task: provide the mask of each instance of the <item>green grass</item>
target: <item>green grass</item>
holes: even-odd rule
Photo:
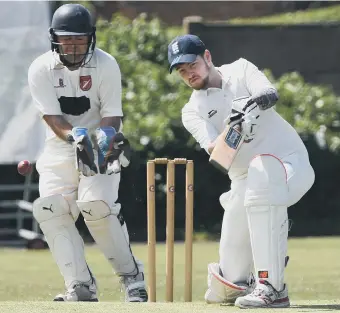
[[[193,285],[193,303],[183,303],[184,285],[184,244],[175,244],[175,264],[174,295],[175,303],[164,303],[165,285],[165,247],[162,243],[157,246],[157,299],[161,303],[133,304],[122,303],[123,298],[117,278],[113,275],[109,264],[96,247],[90,246],[86,247],[88,263],[98,279],[100,303],[54,303],[50,300],[58,293],[63,291],[63,283],[58,270],[51,257],[49,251],[32,251],[12,249],[0,249],[0,266],[2,270],[0,277],[0,313],[38,313],[53,312],[57,313],[80,312],[91,312],[95,313],[106,312],[114,313],[129,312],[136,310],[140,313],[153,312],[233,312],[237,310],[233,307],[216,305],[206,305],[203,298],[206,287],[207,263],[218,260],[218,242],[198,242],[194,244]],[[340,238],[327,238],[289,239],[289,246],[290,261],[286,273],[286,277],[293,306],[291,309],[275,310],[275,312],[319,312],[340,309]],[[136,256],[146,263],[147,259],[147,246],[143,244],[133,244],[132,248]]]
[[[228,23],[233,24],[262,24],[266,25],[275,24],[292,24],[315,23],[340,22],[340,5],[335,5],[330,7],[315,9],[311,9],[302,11],[298,11],[290,13],[284,13],[275,15],[259,17],[249,18],[235,18],[228,21]]]
[[[223,305],[208,305],[204,303],[143,303],[143,304],[102,302],[98,303],[64,303],[42,302],[0,302],[0,307],[1,313],[131,313],[131,312],[146,313],[152,312],[163,313],[231,313],[243,310],[231,306]],[[291,308],[281,309],[249,309],[244,312],[248,313],[273,312],[277,313],[306,312],[326,312],[340,310],[340,301],[324,301],[298,301],[293,304]]]

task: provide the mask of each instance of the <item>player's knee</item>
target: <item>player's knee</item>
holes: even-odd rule
[[[61,195],[54,195],[36,199],[33,204],[33,215],[38,222],[41,223],[61,216],[70,214],[70,208],[69,204],[65,198]]]
[[[309,164],[304,172],[304,181],[306,182],[305,185],[305,193],[312,187],[315,181],[315,174],[314,170],[310,164]]]
[[[231,195],[231,191],[227,191],[229,192],[225,192],[220,195],[219,200],[220,203],[224,210],[226,210],[227,207],[230,201]]]
[[[108,206],[106,202],[102,201],[77,201],[77,204],[83,216],[86,221],[94,221],[103,219],[109,216],[113,213],[109,206]]]
[[[264,205],[287,205],[288,195],[288,190],[286,172],[282,162],[274,156],[265,154],[256,156],[249,164],[247,180],[247,187],[245,197],[245,206]]]
[[[65,215],[70,215],[75,222],[79,215],[79,210],[74,200],[70,200],[63,196],[59,194],[57,195],[53,195],[45,197],[41,197],[35,200],[33,204],[33,215],[38,222],[39,223]]]

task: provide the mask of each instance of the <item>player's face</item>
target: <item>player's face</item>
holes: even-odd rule
[[[201,56],[197,56],[196,60],[194,62],[190,63],[179,64],[176,68],[177,71],[185,83],[190,87],[196,90],[205,89],[209,81],[209,77],[210,65],[206,58]]]
[[[77,63],[82,61],[86,54],[87,53],[89,37],[87,36],[58,36],[57,40],[60,45],[59,48],[60,54],[62,54],[64,58],[68,61],[72,63]]]

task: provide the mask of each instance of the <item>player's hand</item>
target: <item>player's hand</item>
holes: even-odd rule
[[[98,173],[97,167],[94,161],[94,155],[91,141],[89,137],[87,128],[77,127],[72,128],[72,135],[74,140],[73,144],[75,148],[76,154],[76,166],[79,172],[86,176],[92,176]]]
[[[117,133],[113,127],[103,127],[101,128],[97,128],[95,133],[98,155],[98,159],[99,169],[101,174],[106,174],[110,175],[114,173],[119,173],[121,170],[121,166],[125,167],[129,165],[130,161],[130,146],[127,140],[122,133]]]
[[[242,126],[242,122],[244,121],[244,117],[245,113],[243,109],[247,104],[247,103],[250,98],[248,97],[241,97],[233,100],[232,105],[231,112],[225,121],[230,127],[235,127],[236,125],[240,127]]]
[[[121,164],[123,167],[127,167],[130,163],[131,157],[131,147],[129,142],[122,133],[117,133],[114,140],[115,140],[115,146],[120,152],[119,157],[118,159]]]
[[[258,105],[249,97],[242,97],[233,100],[232,109],[231,114],[227,117],[226,122],[228,124],[232,127],[239,127],[245,136],[245,142],[247,143],[253,140],[259,125],[260,111]]]
[[[241,111],[235,110],[237,109],[232,109],[231,114],[230,113],[225,121],[226,125],[227,124],[231,127],[237,127],[241,128],[244,116],[244,113]]]
[[[247,103],[243,108],[242,111],[244,114],[242,125],[242,128],[243,132],[246,136],[245,141],[249,142],[253,140],[257,131],[259,127],[260,111],[260,109],[256,102],[255,102],[251,99],[249,99]]]

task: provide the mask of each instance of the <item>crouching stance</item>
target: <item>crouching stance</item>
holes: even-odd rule
[[[33,215],[38,222],[65,282],[66,293],[56,296],[55,301],[98,301],[96,281],[89,268],[84,256],[84,243],[75,225],[78,215],[82,214],[89,231],[115,272],[121,279],[127,302],[146,302],[148,298],[145,285],[142,263],[135,259],[130,248],[127,228],[121,213],[121,205],[117,202],[120,179],[121,166],[126,167],[130,161],[130,146],[122,131],[121,75],[119,67],[114,57],[95,47],[96,43],[95,28],[89,11],[80,4],[64,4],[57,9],[53,16],[50,31],[51,50],[35,59],[29,68],[28,79],[31,94],[35,104],[47,126],[46,138],[44,150],[35,165],[39,174],[39,189],[40,197],[33,204]]]
[[[126,300],[130,302],[139,302],[146,301],[147,297],[146,293],[142,263],[134,259],[129,244],[129,237],[127,231],[126,225],[121,215],[110,209],[104,201],[68,201],[61,195],[53,195],[42,198],[39,198],[34,202],[33,211],[34,216],[39,223],[40,227],[44,234],[54,259],[55,260],[64,279],[67,292],[56,296],[55,301],[98,301],[97,296],[97,288],[96,281],[87,264],[84,255],[84,243],[75,225],[75,221],[79,214],[78,207],[84,216],[85,222],[92,236],[105,256],[111,264],[116,274],[120,276],[122,284],[126,287]]]

